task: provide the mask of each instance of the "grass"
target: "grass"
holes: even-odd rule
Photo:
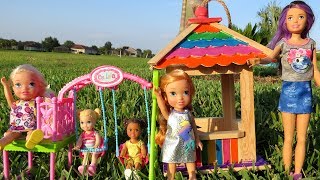
[[[255,73],[256,77],[254,89],[256,130],[257,154],[263,156],[272,167],[262,171],[244,169],[238,172],[234,172],[231,168],[229,171],[222,171],[218,169],[211,174],[204,175],[198,173],[198,179],[289,179],[282,165],[282,156],[281,151],[283,144],[283,130],[281,122],[281,117],[277,109],[277,105],[280,91],[280,82],[278,77],[269,77],[264,68],[260,69],[256,68]],[[32,64],[42,72],[53,90],[57,92],[67,83],[79,76],[89,73],[95,68],[101,65],[111,65],[116,66],[127,72],[137,75],[151,81],[152,79],[152,73],[147,63],[148,59],[108,56],[81,55],[58,53],[43,53],[23,51],[0,51],[0,77],[4,76],[8,77],[12,69],[18,65],[26,63]],[[115,141],[113,115],[112,111],[107,111],[108,127],[107,133],[109,141],[109,147],[105,156],[101,158],[97,175],[92,178],[81,176],[76,169],[81,164],[81,160],[74,151],[72,167],[70,168],[66,167],[67,150],[65,149],[57,153],[56,172],[56,177],[63,179],[122,179],[124,167],[119,162],[115,156]],[[117,112],[119,121],[117,126],[119,133],[119,142],[124,142],[127,138],[123,126],[122,119],[133,117],[146,117],[143,95],[143,92],[139,86],[125,80],[119,87],[116,92],[117,106]],[[196,116],[212,116],[214,117],[222,115],[221,101],[221,88],[218,78],[209,78],[195,77],[194,81],[197,91],[196,96],[193,102],[194,112]],[[312,115],[308,131],[307,151],[305,163],[303,168],[305,176],[312,179],[320,179],[320,138],[319,134],[320,130],[319,120],[320,110],[318,103],[319,102],[320,92],[318,88],[313,88],[314,102],[315,111]],[[49,175],[49,154],[36,153],[34,160],[34,167],[29,174],[27,171],[27,159],[26,155],[18,152],[10,152],[11,178],[15,179],[19,177],[23,179],[48,179]],[[77,106],[79,109],[100,107],[99,95],[93,86],[89,86],[78,92]],[[7,130],[8,124],[8,116],[9,108],[3,95],[0,98],[0,134],[2,134]],[[110,90],[104,92],[106,108],[112,110],[111,94]],[[139,173],[143,179],[147,179],[148,173],[148,166]],[[157,179],[165,179],[160,168],[156,168],[156,175]],[[236,82],[236,101],[239,102],[239,84]],[[178,173],[175,179],[186,179],[182,175]],[[146,131],[141,135],[145,142],[147,138]],[[102,126],[100,122],[96,126],[98,130],[102,131]],[[237,112],[241,111],[238,103],[236,106]],[[0,94],[3,94],[3,88],[0,88]],[[0,169],[4,165],[0,161]],[[207,88],[209,84],[212,88]],[[4,178],[1,173],[0,178]],[[257,75],[266,76],[261,77]]]

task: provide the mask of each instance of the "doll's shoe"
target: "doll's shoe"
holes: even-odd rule
[[[130,169],[125,169],[124,173],[125,177],[126,180],[130,180],[132,175],[132,170]]]
[[[289,176],[293,177],[293,180],[301,180],[302,178],[302,174],[301,173],[295,174],[292,172],[290,172]]]
[[[78,167],[78,171],[81,172],[79,173],[83,175],[84,170],[84,166],[82,165],[81,165]]]
[[[298,174],[294,174],[293,176],[293,180],[301,180],[302,178],[302,174],[300,173]]]
[[[136,170],[134,170],[133,173],[133,179],[136,180],[141,180],[141,179]]]
[[[44,136],[43,132],[41,130],[37,129],[38,130],[34,130],[31,134],[29,138],[26,142],[25,146],[27,147],[25,148],[32,149],[40,142],[41,142]]]
[[[94,176],[96,172],[96,165],[90,164],[88,168],[88,172],[89,176]]]

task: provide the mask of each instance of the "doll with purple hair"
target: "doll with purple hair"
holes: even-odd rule
[[[281,64],[282,70],[281,68],[282,89],[280,95],[278,108],[281,113],[283,124],[284,133],[283,158],[284,166],[286,171],[290,173],[291,169],[293,150],[292,146],[296,128],[296,142],[294,157],[295,166],[291,175],[295,179],[301,179],[302,175],[301,172],[305,158],[306,150],[307,129],[312,111],[312,96],[311,79],[315,80],[316,85],[320,85],[320,75],[317,67],[316,50],[316,44],[314,40],[309,37],[309,32],[315,20],[315,16],[310,6],[303,1],[293,1],[283,9],[279,17],[278,28],[270,44],[270,48],[274,51],[265,58],[253,58],[248,60],[247,63],[251,67],[257,64],[266,64],[277,61]]]

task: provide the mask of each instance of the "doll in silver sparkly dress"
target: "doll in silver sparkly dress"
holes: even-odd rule
[[[160,82],[160,87],[153,90],[157,98],[157,101],[161,114],[159,118],[159,132],[156,136],[156,143],[162,148],[161,157],[162,162],[168,163],[168,169],[167,176],[169,180],[173,179],[176,171],[176,164],[185,163],[189,174],[189,179],[196,179],[196,167],[195,163],[196,159],[196,148],[198,147],[202,150],[203,145],[199,139],[195,122],[191,112],[192,108],[191,104],[195,89],[192,81],[188,74],[183,71],[177,69],[161,77]]]

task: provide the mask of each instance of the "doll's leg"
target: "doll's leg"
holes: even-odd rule
[[[98,154],[96,153],[91,153],[91,163],[88,167],[88,174],[91,176],[95,175],[96,171],[97,165]]]
[[[135,164],[135,168],[136,170],[140,170],[141,168],[141,163],[140,162],[136,162]]]
[[[91,165],[92,164],[96,165],[97,164],[98,154],[96,153],[92,153],[91,161]]]
[[[78,172],[79,170],[80,174],[84,175],[85,164],[86,166],[88,159],[87,153],[83,153],[83,155],[82,166],[81,164],[78,168]]]
[[[175,176],[176,168],[176,164],[174,163],[168,163],[168,164],[167,179],[170,180],[174,180]]]
[[[294,114],[282,112],[282,117],[284,132],[284,138],[283,153],[282,151],[283,156],[283,160],[286,172],[290,172],[290,168],[292,161],[292,146],[294,135],[295,126],[296,120],[296,115]]]
[[[196,180],[196,167],[195,163],[186,163],[187,168],[189,177],[189,180]]]
[[[142,157],[141,159],[140,155],[137,156],[131,159],[133,159],[133,163],[135,164],[133,164],[135,169],[138,170],[140,170],[142,165]]]
[[[0,139],[0,150],[4,150],[3,149],[6,145],[10,143],[14,140],[21,136],[21,134],[22,133],[18,132],[7,131],[4,135],[4,137]]]
[[[126,169],[131,169],[133,167],[134,163],[132,158],[129,158],[125,161]]]
[[[82,165],[84,166],[88,164],[88,162],[89,156],[88,158],[89,153],[85,152],[83,154],[83,158]]]
[[[310,114],[300,114],[298,115],[297,116],[297,142],[295,150],[295,174],[299,174],[300,173],[304,163],[306,151],[306,143],[307,129],[309,124]]]

